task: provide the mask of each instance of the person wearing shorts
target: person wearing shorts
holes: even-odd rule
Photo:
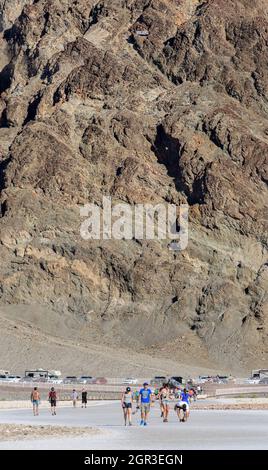
[[[146,426],[147,424],[147,419],[150,411],[151,397],[152,392],[151,391],[148,387],[148,383],[144,382],[143,387],[139,392],[140,398],[141,418],[140,425]]]
[[[34,416],[38,416],[39,414],[39,413],[40,395],[38,390],[35,386],[31,394],[31,400],[33,407],[33,412]]]
[[[87,406],[87,392],[83,387],[81,395],[82,401],[82,408],[86,408]]]
[[[163,422],[168,422],[169,404],[170,395],[170,391],[168,385],[166,384],[165,383],[162,389],[161,388],[160,396],[162,407],[163,418]]]
[[[56,415],[56,410],[57,394],[54,388],[55,387],[52,387],[49,393],[49,399],[48,397],[51,406],[51,410],[52,416],[55,415]]]
[[[189,417],[190,412],[189,399],[189,395],[186,389],[185,388],[181,395],[181,398],[175,406],[174,408],[177,413],[180,422],[186,422]]]
[[[126,387],[125,393],[124,391],[121,398],[121,404],[123,411],[125,426],[127,425],[127,420],[130,427],[132,424],[132,411],[133,397],[132,392],[130,387]]]

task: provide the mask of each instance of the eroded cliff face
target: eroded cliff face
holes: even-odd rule
[[[268,358],[268,322],[267,299],[268,271],[267,242],[268,64],[268,4],[263,0],[211,0],[207,1],[189,0],[66,0],[12,1],[13,6],[3,0],[0,4],[1,53],[0,92],[1,127],[0,132],[1,165],[0,170],[1,200],[0,236],[0,291],[2,316],[20,319],[21,304],[29,306],[24,319],[53,334],[45,320],[69,324],[69,329],[59,328],[58,335],[77,335],[86,343],[101,342],[142,350],[148,348],[194,363],[204,360],[231,368],[249,368],[253,365],[264,365]],[[189,245],[186,251],[175,252],[168,249],[168,241],[128,240],[83,241],[80,236],[80,206],[89,202],[101,203],[103,194],[130,204],[164,202],[189,204]],[[136,31],[147,31],[145,36],[138,35]]]

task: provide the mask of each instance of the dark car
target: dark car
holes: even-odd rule
[[[64,380],[63,381],[64,384],[68,384],[77,383],[78,381],[78,380],[76,376],[66,376]]]
[[[175,384],[177,384],[182,385],[183,379],[183,377],[181,376],[173,376],[171,377],[170,377],[169,381],[171,382],[175,382]]]

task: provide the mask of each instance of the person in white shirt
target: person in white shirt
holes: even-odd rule
[[[77,402],[78,398],[78,394],[76,390],[75,389],[72,391],[72,395],[73,407],[76,407]]]

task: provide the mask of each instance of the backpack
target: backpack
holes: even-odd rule
[[[51,391],[49,395],[49,398],[52,400],[56,400],[56,391]]]

